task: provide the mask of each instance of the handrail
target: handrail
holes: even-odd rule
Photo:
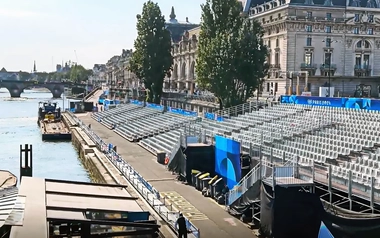
[[[230,205],[243,195],[254,183],[260,179],[260,174],[261,168],[260,170],[261,165],[259,164],[258,164],[245,176],[240,181],[233,189],[228,192],[228,205]]]
[[[167,205],[164,198],[163,203],[158,191],[148,182],[128,163],[118,154],[114,150],[109,151],[107,144],[86,125],[70,111],[66,111],[71,117],[84,132],[96,143],[98,147],[110,161],[121,173],[128,181],[144,198],[148,203],[172,229],[174,231],[176,231],[175,226],[175,222],[178,217],[178,212],[174,212],[168,209]],[[191,232],[188,237],[200,238],[200,230],[185,217],[189,228]]]
[[[243,114],[247,112],[251,112],[257,110],[257,106],[259,105],[263,105],[264,104],[260,101],[250,101],[245,103],[230,107],[222,110],[217,110],[213,112],[218,116],[216,117],[224,117],[228,118],[232,116],[238,116],[239,114]]]

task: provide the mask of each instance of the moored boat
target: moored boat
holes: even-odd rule
[[[40,102],[39,105],[38,120],[37,122],[41,130],[42,136],[42,140],[50,141],[65,140],[71,140],[71,133],[62,120],[61,109],[57,107],[57,103],[51,102]]]

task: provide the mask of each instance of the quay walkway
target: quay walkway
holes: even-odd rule
[[[205,198],[201,193],[191,186],[187,186],[176,180],[176,177],[163,166],[157,163],[155,157],[150,153],[138,145],[130,142],[105,127],[91,118],[91,113],[75,115],[85,124],[91,126],[92,131],[104,141],[112,144],[117,147],[117,153],[129,164],[148,182],[159,192],[161,198],[165,198],[165,204],[172,204],[173,209],[181,212],[189,219],[191,223],[199,229],[200,237],[218,237],[222,238],[239,237],[256,237],[250,229],[243,223],[237,219],[231,216],[224,210],[224,206],[220,206],[213,200],[209,198]],[[88,101],[96,101],[101,92],[93,94],[95,96],[89,98]]]

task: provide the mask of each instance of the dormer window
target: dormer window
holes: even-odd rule
[[[374,23],[374,15],[368,15],[368,22],[370,23]]]
[[[332,14],[330,13],[326,13],[326,20],[331,20],[332,16]]]
[[[307,12],[306,17],[307,19],[311,19],[312,17],[312,12]]]
[[[354,22],[359,22],[360,20],[360,15],[359,14],[355,14],[354,18]]]

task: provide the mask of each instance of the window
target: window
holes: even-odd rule
[[[331,56],[332,56],[331,52],[325,52],[324,55],[324,63],[326,67],[327,65],[327,67],[331,65]]]
[[[306,40],[306,46],[311,46],[312,44],[312,38],[310,37],[309,36]]]
[[[274,91],[277,92],[278,90],[278,83],[276,82],[274,87]]]
[[[271,15],[270,17],[270,21],[273,21],[273,17]]]
[[[276,52],[275,55],[275,63],[276,67],[279,67],[280,61],[280,57],[279,52]]]
[[[306,52],[305,55],[305,63],[307,66],[311,66],[312,62],[312,56],[313,56],[312,52]]]
[[[268,44],[268,48],[271,48],[271,41],[269,39],[267,46]]]
[[[368,15],[368,22],[370,23],[374,23],[374,15]]]
[[[312,32],[312,26],[311,25],[307,25],[306,28],[307,33],[308,32]]]
[[[373,28],[368,28],[367,31],[368,36],[369,35],[373,35]]]
[[[331,20],[332,16],[331,13],[326,13],[326,18],[327,20]]]
[[[355,14],[354,18],[354,22],[359,22],[360,20],[360,15],[359,14]]]
[[[359,28],[357,27],[356,26],[353,30],[354,35],[355,34],[359,34]]]
[[[267,83],[266,91],[269,92],[270,88],[270,83]]]
[[[326,38],[325,43],[326,43],[326,47],[331,47],[331,41],[332,43],[331,38]]]
[[[331,33],[331,26],[326,26],[325,29],[326,34],[327,33]]]
[[[276,39],[276,47],[279,47],[279,39]]]
[[[280,31],[279,27],[276,28],[276,33],[279,33]]]
[[[307,12],[306,17],[306,18],[311,19],[312,17],[312,12]]]
[[[278,19],[281,19],[281,14],[279,12],[278,17]]]
[[[361,48],[362,46],[362,41],[359,41],[356,46],[357,48]]]

